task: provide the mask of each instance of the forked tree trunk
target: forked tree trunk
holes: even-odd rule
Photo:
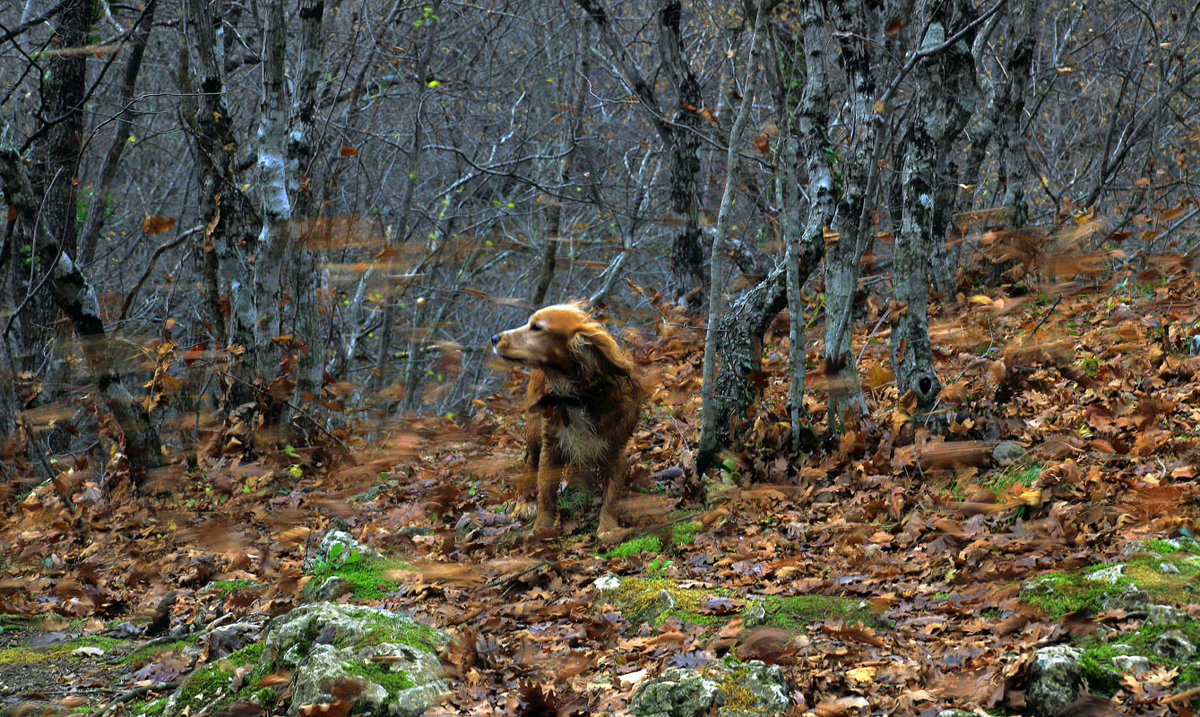
[[[95,384],[103,402],[115,419],[124,436],[124,451],[129,460],[135,484],[140,486],[148,470],[163,465],[160,439],[144,406],[136,400],[123,385],[119,367],[122,361],[106,335],[96,291],[86,280],[56,237],[45,235],[45,224],[41,224],[43,235],[37,243],[41,248],[37,257],[51,274],[46,286],[58,309],[67,315],[81,343],[91,381]],[[36,241],[33,233],[38,225],[38,203],[20,156],[15,149],[0,146],[0,182],[17,215],[13,229],[18,239],[31,245]]]

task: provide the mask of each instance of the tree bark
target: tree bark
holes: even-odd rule
[[[895,306],[892,314],[891,355],[902,403],[915,396],[915,409],[921,412],[932,407],[941,388],[934,366],[927,317],[927,301],[933,243],[940,240],[936,233],[937,171],[940,151],[951,143],[966,121],[962,116],[967,98],[961,97],[964,82],[973,82],[974,69],[970,57],[970,36],[961,37],[949,47],[942,47],[960,22],[965,25],[972,18],[970,5],[962,0],[946,2],[927,0],[918,16],[928,19],[918,52],[930,54],[919,56],[912,79],[916,87],[916,109],[905,137],[905,154],[901,180],[903,215],[895,246],[893,277]]]
[[[132,121],[136,114],[134,93],[158,1],[150,0],[132,28],[129,52],[125,67],[119,102],[121,109],[118,113],[111,143],[103,161],[98,179],[94,184],[85,224],[79,239],[79,265],[86,267],[92,263],[108,203],[108,196],[125,148],[129,144]]]
[[[825,371],[829,386],[827,412],[830,432],[837,431],[846,410],[866,412],[852,344],[854,303],[858,290],[861,257],[873,240],[870,228],[872,208],[865,199],[873,195],[878,182],[877,155],[880,148],[879,123],[874,120],[876,82],[871,49],[881,24],[880,3],[865,1],[860,3],[832,3],[835,26],[840,34],[840,62],[851,87],[849,136],[840,156],[841,190],[831,228],[836,238],[826,249],[825,300]]]
[[[105,405],[112,414],[123,435],[125,453],[129,460],[135,485],[141,486],[148,470],[163,465],[160,439],[144,406],[136,400],[123,385],[118,366],[123,362],[106,335],[96,291],[85,279],[57,238],[48,234],[36,243],[40,247],[37,259],[51,272],[46,286],[57,307],[67,315],[81,343],[91,380],[96,386]],[[34,231],[48,232],[47,224],[38,222],[38,204],[31,181],[25,171],[20,155],[12,148],[0,146],[0,181],[11,206],[16,209],[15,232],[30,245],[35,244]]]
[[[725,239],[732,207],[741,138],[747,124],[757,89],[759,73],[758,57],[767,11],[762,2],[752,5],[754,9],[753,27],[748,57],[749,79],[743,90],[742,102],[730,131],[727,148],[724,185],[710,260],[710,273],[708,291],[708,339],[705,343],[702,390],[702,422],[698,461],[701,470],[712,462],[722,441],[717,435],[724,422],[720,420],[723,415],[714,409],[716,405],[715,382],[718,338],[720,334],[717,328],[720,318],[720,303]],[[761,355],[761,348],[752,361],[757,362]]]
[[[184,94],[198,93],[198,102],[191,106],[184,105],[184,117],[194,141],[200,178],[199,215],[205,227],[203,242],[206,312],[219,352],[230,349],[235,356],[251,344],[255,336],[253,321],[255,309],[252,293],[254,283],[250,259],[257,251],[257,229],[261,222],[248,199],[240,189],[236,169],[237,141],[234,134],[231,113],[224,100],[224,76],[214,27],[224,15],[220,2],[216,7],[203,0],[184,0],[184,11],[188,45],[196,54],[195,63],[187,60]],[[225,368],[234,374],[221,376],[222,412],[227,416],[238,406],[258,399],[251,387],[255,383],[254,365],[248,361],[234,361]]]

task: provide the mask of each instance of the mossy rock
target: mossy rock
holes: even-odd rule
[[[345,584],[344,592],[364,600],[375,600],[383,598],[400,587],[395,576],[397,572],[415,569],[411,564],[382,556],[352,551],[337,563],[318,563],[312,574],[312,580],[306,585],[301,600],[330,600],[340,596],[330,594],[326,582],[335,578]]]
[[[755,715],[782,715],[789,707],[788,688],[781,668],[776,665],[767,665],[759,661],[742,662],[728,657],[722,660],[696,668],[672,668],[655,677],[642,681],[630,702],[629,711],[639,717],[669,717],[711,714],[715,707],[717,717],[749,717]]]

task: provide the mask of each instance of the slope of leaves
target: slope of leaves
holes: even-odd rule
[[[1037,648],[1085,634],[1089,618],[1022,599],[1021,582],[1045,573],[1065,574],[1115,559],[1129,543],[1196,531],[1200,359],[1192,355],[1200,292],[1192,276],[1182,272],[1168,279],[1057,286],[1051,293],[959,295],[934,309],[932,327],[944,389],[937,410],[950,429],[936,434],[911,418],[890,383],[885,331],[855,338],[869,411],[826,450],[808,456],[787,454],[786,332],[767,336],[761,398],[735,429],[739,448],[710,479],[723,485],[711,506],[688,473],[699,426],[700,335],[683,316],[663,316],[652,333],[625,336],[652,376],[653,398],[631,446],[632,492],[622,511],[638,550],[616,551],[593,538],[596,504],[572,512],[557,536],[533,537],[516,480],[522,452],[519,371],[492,397],[469,422],[412,420],[357,437],[349,452],[309,457],[298,471],[292,454],[216,463],[197,473],[160,475],[170,494],[138,497],[83,466],[21,498],[0,527],[0,614],[48,617],[50,624],[99,634],[111,620],[151,621],[167,594],[170,624],[195,634],[220,615],[261,616],[287,611],[310,580],[301,563],[333,520],[395,561],[349,599],[404,610],[457,638],[441,650],[454,691],[432,714],[620,714],[640,681],[669,666],[704,665],[727,654],[784,665],[798,714],[935,714],[946,706],[1021,711],[1023,670]],[[605,597],[605,576],[665,581],[709,596],[692,608],[714,620],[636,620]],[[740,601],[746,594],[773,600],[815,595],[866,601],[872,626],[835,614],[748,629]],[[1165,714],[1181,684],[1180,670],[1158,665],[1146,674],[1124,677],[1101,705],[1120,714]],[[156,679],[170,680],[218,656],[203,650],[159,667]],[[806,408],[824,431],[822,376],[810,373]],[[1105,614],[1108,627],[1135,629],[1137,616]],[[876,327],[885,309],[871,298],[863,326]],[[992,451],[1003,440],[1019,450],[998,462]],[[1200,604],[1179,604],[1195,618]],[[75,513],[59,499],[71,495]]]

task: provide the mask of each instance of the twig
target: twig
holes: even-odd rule
[[[1035,326],[1026,339],[1022,342],[1022,346],[1033,337],[1059,304],[1062,299],[1061,294],[1041,319]]]
[[[116,323],[122,323],[125,319],[132,302],[155,267],[158,259],[164,252],[181,244],[188,238],[200,231],[203,227],[198,225],[181,234],[175,239],[161,246],[153,253],[147,266],[135,285],[126,296]]]
[[[174,689],[180,684],[176,681],[152,683],[133,688],[115,697],[101,708],[90,713],[86,717],[106,717],[112,713],[117,706],[149,692],[154,692]]]

